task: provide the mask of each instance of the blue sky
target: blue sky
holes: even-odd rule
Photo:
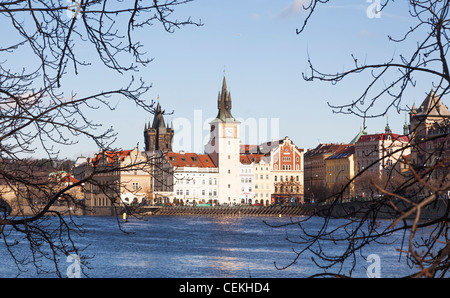
[[[355,76],[335,86],[322,82],[305,82],[301,73],[307,71],[308,54],[314,65],[325,72],[333,73],[352,67],[351,54],[369,63],[384,61],[408,49],[408,44],[398,45],[388,41],[387,35],[399,36],[414,24],[407,11],[407,3],[396,3],[381,13],[380,18],[368,18],[367,9],[371,3],[362,0],[336,1],[320,6],[308,24],[306,31],[298,36],[294,31],[302,25],[305,15],[300,6],[300,0],[226,0],[198,0],[178,8],[175,15],[180,19],[190,17],[194,20],[202,19],[203,27],[190,26],[181,28],[171,34],[164,32],[159,24],[137,33],[149,56],[155,60],[136,74],[153,86],[146,96],[148,100],[159,98],[163,109],[174,111],[173,115],[166,116],[167,121],[189,120],[194,127],[194,113],[198,117],[201,110],[202,124],[217,114],[217,94],[221,87],[224,69],[233,104],[231,113],[237,118],[262,120],[279,119],[279,137],[289,136],[299,148],[314,148],[320,142],[349,142],[359,131],[363,119],[355,116],[336,114],[327,106],[327,101],[335,104],[352,102],[363,91],[368,81],[366,76]],[[98,110],[89,114],[106,127],[112,126],[119,133],[115,145],[125,149],[137,146],[143,150],[143,130],[145,122],[152,121],[153,116],[121,99],[115,111]],[[105,90],[124,83],[124,78],[116,74],[103,74],[100,69],[95,71],[91,69],[69,79],[74,89],[81,93],[97,88]],[[64,148],[60,157],[75,158],[80,155],[91,155],[98,150],[93,143],[81,139],[78,145]],[[422,81],[415,89],[406,94],[403,105],[421,102],[431,87],[431,81]],[[393,110],[389,112],[389,125],[394,132],[401,133],[406,116]],[[387,118],[367,120],[368,133],[383,132]],[[174,150],[198,151],[199,146],[192,140],[191,144],[185,147],[174,143]],[[209,134],[206,126],[201,135],[203,140]],[[268,130],[267,139],[272,138]]]

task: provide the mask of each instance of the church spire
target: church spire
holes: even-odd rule
[[[392,133],[392,132],[389,126],[388,119],[388,114],[386,114],[386,122],[385,133],[388,134]]]
[[[403,133],[404,135],[408,135],[409,133],[409,127],[407,123],[407,112],[405,112],[405,122],[403,126]]]

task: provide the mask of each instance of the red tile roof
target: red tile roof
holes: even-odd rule
[[[105,151],[102,153],[98,153],[92,160],[93,163],[95,164],[99,161],[103,154],[106,158],[108,163],[112,163],[116,161],[118,159],[121,161],[123,161],[125,157],[130,155],[130,152],[133,150],[122,150],[118,151]]]
[[[209,155],[204,154],[188,153],[183,153],[169,152],[165,154],[167,159],[173,167],[189,167],[210,168],[214,168],[216,167],[213,162]]]
[[[263,154],[240,154],[240,163],[243,164],[250,164],[254,162],[260,163],[258,162],[262,161],[260,160],[266,156]]]
[[[394,140],[398,140],[402,142],[409,142],[410,140],[409,136],[401,135],[393,133],[378,133],[380,134],[376,134],[362,135],[356,143],[365,142],[377,141],[386,140],[389,135],[391,135],[393,141]]]
[[[67,174],[58,181],[61,183],[76,183],[80,181],[69,174]]]

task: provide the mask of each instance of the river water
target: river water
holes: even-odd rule
[[[273,228],[264,223],[279,224],[288,222],[290,218],[266,217],[232,217],[154,216],[141,219],[131,218],[122,226],[124,230],[132,233],[125,233],[118,228],[117,219],[112,217],[81,217],[74,219],[78,224],[82,224],[85,234],[73,236],[75,244],[80,247],[87,247],[81,254],[89,257],[89,269],[84,271],[89,277],[164,278],[196,278],[227,277],[245,278],[249,277],[260,278],[286,278],[307,277],[313,274],[323,272],[314,265],[311,254],[304,255],[293,265],[284,270],[279,270],[276,266],[283,267],[291,263],[296,255],[293,250],[299,250],[302,246],[286,241],[286,235],[294,240],[299,227],[293,226],[278,228]],[[397,241],[391,244],[373,245],[361,254],[356,254],[356,265],[352,277],[367,277],[366,269],[372,263],[367,261],[367,256],[373,254],[379,256],[379,271],[381,277],[398,277],[412,272],[402,259],[399,263],[399,254],[396,249],[400,247],[401,235],[394,237]],[[16,277],[18,270],[5,248],[4,242],[0,241],[0,277]],[[24,267],[28,271],[20,273],[19,277],[54,277],[54,274],[37,274],[31,264]],[[26,241],[13,248],[18,257],[30,255]],[[60,271],[64,274],[72,262],[64,256],[59,261]],[[312,218],[309,223],[312,229],[321,227],[322,218]],[[324,247],[331,254],[336,253],[341,249],[338,244]],[[336,272],[338,268],[333,267],[328,272]],[[51,270],[52,262],[48,261],[48,266]]]

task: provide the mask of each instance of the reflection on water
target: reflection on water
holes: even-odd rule
[[[111,217],[80,217],[75,221],[82,224],[86,232],[84,236],[74,237],[75,244],[81,247],[89,245],[83,253],[93,258],[89,261],[90,269],[85,272],[91,277],[243,277],[306,277],[318,272],[309,254],[300,259],[292,266],[285,270],[277,270],[274,264],[281,268],[291,263],[295,256],[293,250],[299,250],[299,247],[286,241],[286,234],[295,235],[295,227],[275,229],[264,224],[263,219],[273,223],[286,221],[290,219],[250,217],[171,217],[155,216],[141,220],[132,218],[122,226],[124,230],[132,233],[124,233],[118,228],[116,219]],[[394,277],[404,274],[406,269],[398,261],[397,244],[375,247],[369,252],[381,255],[383,277]],[[0,244],[0,277],[14,277],[17,273],[17,269],[4,247]],[[365,268],[369,265],[362,256],[358,263],[355,276],[366,277]],[[26,245],[18,246],[20,256],[29,254]],[[28,266],[29,271],[20,276],[35,277],[35,270]],[[311,230],[320,225],[320,218],[311,223]],[[68,267],[63,257],[59,265],[63,268]],[[332,251],[338,251],[340,247],[331,247]]]

